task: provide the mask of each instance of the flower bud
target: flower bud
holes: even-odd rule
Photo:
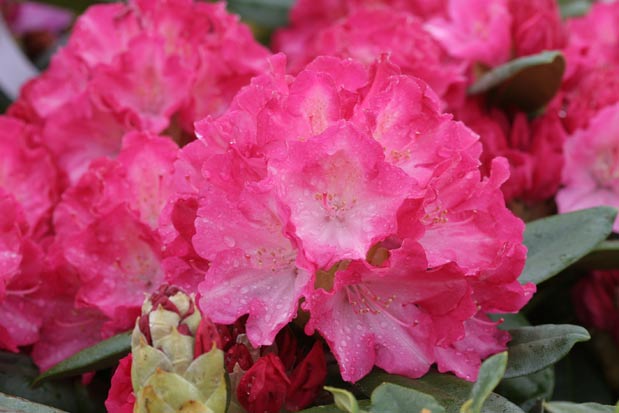
[[[326,379],[327,374],[326,361],[321,341],[316,341],[310,351],[302,361],[295,367],[290,376],[290,383],[286,398],[286,409],[293,411],[297,411],[311,404],[316,398],[323,387]]]
[[[249,413],[277,413],[284,403],[289,384],[290,383],[284,369],[284,367],[278,357],[271,353],[259,358],[254,365],[244,374],[239,383],[237,390],[237,396],[240,403]]]
[[[244,371],[249,370],[253,364],[253,360],[250,352],[246,345],[241,343],[237,343],[232,346],[225,354],[225,364],[227,372],[232,372],[236,364]]]
[[[202,317],[195,304],[194,298],[175,287],[163,286],[146,301],[142,308],[142,315],[136,323],[132,338],[132,349],[133,361],[131,371],[131,380],[136,399],[134,413],[171,412],[186,412],[225,413],[227,396],[223,353],[216,345],[221,342],[216,329],[211,321]]]

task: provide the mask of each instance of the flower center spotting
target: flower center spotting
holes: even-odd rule
[[[264,247],[259,247],[255,252],[253,257],[247,255],[246,258],[254,258],[253,260],[256,267],[261,269],[270,271],[274,273],[284,268],[289,268],[294,266],[296,258],[296,251],[280,247],[268,249]]]
[[[325,221],[336,220],[340,222],[345,222],[347,213],[354,210],[357,204],[358,200],[355,194],[355,190],[360,179],[358,171],[360,166],[353,164],[346,154],[340,150],[323,160],[317,168],[323,169],[318,176],[325,177],[322,179],[318,179],[314,186],[316,188],[325,188],[315,192],[314,198],[321,206],[325,214]]]

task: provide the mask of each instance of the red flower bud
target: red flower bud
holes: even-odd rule
[[[297,340],[290,328],[286,327],[280,331],[275,340],[277,347],[277,354],[284,366],[286,371],[291,371],[294,364],[297,359]]]
[[[238,363],[241,369],[245,371],[249,370],[253,366],[253,361],[250,353],[248,348],[244,344],[239,343],[232,345],[225,355],[225,367],[228,372],[233,372],[234,366]]]
[[[327,375],[326,360],[324,354],[322,343],[317,340],[310,351],[300,364],[297,365],[290,377],[290,383],[286,398],[286,409],[293,411],[299,410],[307,406],[313,402],[324,385]]]
[[[267,354],[256,361],[256,362],[242,377],[237,388],[237,396],[240,403],[249,413],[277,413],[283,405],[290,382],[287,377],[283,366],[279,358],[273,354]]]
[[[203,316],[199,324],[195,335],[194,356],[196,358],[202,354],[208,353],[212,348],[214,342],[218,348],[223,350],[223,345],[216,326],[207,316]]]
[[[225,325],[217,324],[216,327],[221,340],[222,345],[222,349],[225,351],[228,350],[233,343],[229,328]]]

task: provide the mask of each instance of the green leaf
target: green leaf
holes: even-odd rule
[[[392,383],[416,390],[422,393],[430,395],[444,408],[446,413],[459,413],[461,405],[468,400],[474,383],[472,383],[458,378],[450,374],[430,373],[419,379],[412,379],[396,375],[392,375],[379,371],[375,371],[359,382],[357,386],[365,395],[369,396],[376,387],[383,383]],[[488,398],[481,411],[483,413],[524,413],[520,408],[501,396],[492,393]]]
[[[577,261],[591,251],[611,233],[617,210],[610,207],[597,207],[589,209],[549,217],[531,222],[527,225],[524,235],[524,243],[528,249],[528,255],[525,267],[519,279],[521,283],[531,282],[538,284],[554,276]]]
[[[565,59],[559,51],[547,51],[538,54],[515,59],[503,65],[497,67],[482,75],[469,89],[469,94],[476,94],[487,93],[489,102],[495,105],[505,107],[516,107],[527,112],[535,112],[551,100],[559,89],[565,68]]]
[[[239,14],[243,19],[268,28],[275,28],[283,26],[287,24],[289,11],[295,0],[228,0],[227,4],[230,11]]]
[[[508,360],[505,378],[509,378],[527,375],[543,369],[555,363],[566,355],[575,343],[589,340],[590,336],[585,328],[573,325],[555,325],[549,324],[516,328],[509,331],[512,339],[508,346]]]
[[[553,393],[555,380],[554,365],[535,373],[523,376],[502,380],[495,391],[499,394],[518,404],[526,411],[530,410],[534,405],[540,401],[550,399]]]
[[[393,413],[412,412],[416,413],[421,412],[444,413],[445,409],[430,395],[422,393],[413,389],[390,383],[383,383],[376,388],[372,394],[371,399],[372,404],[370,410],[373,413]]]
[[[130,339],[130,332],[119,334],[83,350],[69,358],[57,364],[36,378],[34,384],[38,384],[46,380],[73,376],[114,366],[120,359],[129,353],[131,348]]]
[[[66,413],[65,411],[56,409],[51,407],[29,401],[29,400],[24,399],[7,395],[3,393],[0,393],[0,412],[23,413]]]
[[[501,380],[505,372],[507,363],[507,352],[504,352],[494,355],[483,362],[480,368],[477,381],[473,385],[469,399],[465,402],[461,408],[461,413],[480,413],[484,403]]]
[[[588,12],[591,6],[592,1],[586,0],[558,0],[559,5],[562,18],[583,16]]]
[[[604,405],[596,403],[584,403],[580,404],[568,402],[547,402],[549,403],[544,403],[544,407],[547,412],[552,413],[617,413],[617,406],[612,406]]]
[[[39,373],[38,369],[26,355],[0,352],[0,392],[8,395],[15,396],[37,403],[70,412],[84,411],[93,413],[104,411],[102,398],[96,401],[98,394],[88,394],[86,389],[80,382],[79,378],[75,380],[59,380],[45,383],[35,388],[31,387],[31,383]],[[98,384],[97,377],[92,384]]]
[[[350,413],[359,413],[359,406],[357,401],[354,395],[347,390],[331,387],[326,386],[323,388],[333,394],[335,405],[341,410]]]

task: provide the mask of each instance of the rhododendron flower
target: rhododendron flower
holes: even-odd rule
[[[507,338],[490,323],[480,327],[471,319],[483,320],[483,312],[515,312],[526,303],[535,287],[516,282],[524,264],[523,224],[506,209],[500,189],[509,174],[505,160],[496,160],[484,179],[479,170],[480,145],[476,135],[448,115],[441,114],[439,100],[423,81],[402,74],[385,56],[368,68],[357,62],[330,57],[317,58],[295,77],[286,76],[284,59],[278,55],[271,60],[271,72],[253,79],[237,96],[223,117],[199,121],[196,127],[200,140],[182,149],[177,165],[178,194],[171,198],[172,205],[191,200],[198,204],[192,241],[195,251],[211,264],[199,286],[201,307],[215,322],[228,324],[247,314],[247,337],[254,347],[272,344],[279,330],[296,316],[299,300],[309,315],[306,334],[320,333],[328,343],[339,364],[344,380],[358,381],[376,365],[388,371],[419,378],[436,362],[442,371],[453,371],[459,376],[474,380],[481,358],[503,347]],[[462,352],[463,339],[470,349],[466,358],[454,364],[450,355]],[[479,333],[492,342],[486,346],[471,347]]]
[[[288,387],[290,383],[283,366],[280,360],[274,354],[268,354],[262,357],[244,374],[239,383],[237,390],[237,397],[242,406],[250,413],[275,413],[279,412],[284,403]]]
[[[139,308],[144,292],[153,291],[163,280],[163,271],[160,264],[161,244],[155,231],[159,214],[171,190],[170,176],[177,149],[173,142],[164,138],[135,133],[127,135],[117,160],[101,159],[94,161],[78,183],[65,192],[55,214],[55,226],[58,233],[57,242],[61,244],[67,261],[77,269],[83,284],[78,293],[78,300],[101,309],[108,317],[113,318],[119,306]]]
[[[508,159],[510,167],[510,177],[501,188],[507,202],[518,200],[529,202],[538,202],[554,197],[560,185],[563,162],[563,146],[566,136],[557,107],[560,101],[555,101],[548,106],[543,114],[531,121],[521,112],[514,113],[511,121],[506,114],[498,109],[484,110],[482,101],[470,100],[457,112],[458,118],[479,134],[484,149],[481,157],[483,170],[488,171],[495,156],[502,156]]]
[[[562,213],[604,205],[619,207],[619,141],[617,137],[619,133],[619,105],[615,104],[599,111],[586,129],[579,129],[568,139],[565,145],[565,162],[562,181],[564,187],[559,190],[556,199],[559,210]],[[619,231],[619,221],[615,221],[613,228],[615,232]]]
[[[569,19],[567,23],[569,35],[567,44],[563,52],[566,57],[567,67],[561,92],[563,103],[563,114],[565,127],[570,134],[581,128],[586,128],[593,117],[603,108],[617,103],[619,94],[619,85],[617,64],[619,64],[619,33],[617,29],[619,20],[619,3],[598,2],[593,4],[589,13],[582,17]]]
[[[425,27],[452,55],[470,62],[478,62],[488,66],[496,66],[509,60],[511,51],[511,30],[512,18],[506,0],[449,0],[447,7],[448,18],[440,17],[430,20]]]
[[[245,325],[246,321],[243,317],[230,326],[218,325],[217,328],[220,333],[220,341],[228,343],[221,347],[225,352],[225,363],[230,379],[230,387],[233,391],[232,406],[242,405],[247,411],[265,412],[279,412],[284,405],[289,411],[297,411],[311,404],[322,389],[327,375],[326,361],[322,342],[318,340],[314,341],[310,348],[301,344],[290,328],[286,327],[280,331],[272,345],[255,349],[247,340]]]
[[[564,53],[566,54],[567,66],[566,79],[583,74],[595,67],[599,67],[616,65],[619,61],[619,51],[617,47],[619,40],[619,27],[617,23],[619,19],[619,3],[613,2],[595,2],[584,16],[572,18],[567,20],[568,41]]]
[[[553,50],[562,48],[565,44],[566,34],[562,21],[558,2],[554,0],[508,0],[508,5],[510,13],[512,17],[512,38],[514,50],[514,55],[518,57],[535,54],[547,50]]]
[[[157,232],[158,218],[172,188],[171,175],[178,148],[171,139],[135,132],[125,136],[117,159],[102,158],[94,160],[79,181],[65,191],[54,213],[55,238],[48,254],[47,278],[55,281],[58,291],[49,296],[43,291],[40,300],[46,311],[46,322],[40,343],[35,346],[33,357],[41,368],[46,368],[81,349],[110,335],[131,328],[139,311],[144,294],[152,291],[164,281],[164,272],[162,265],[162,243]],[[87,333],[76,333],[90,327]]]
[[[66,261],[57,247],[53,246],[47,252],[47,258],[42,276],[45,286],[37,291],[35,296],[40,306],[40,313],[43,320],[40,332],[40,339],[35,343],[31,356],[36,364],[42,371],[46,370],[81,350],[95,344],[117,331],[126,331],[138,314],[125,312],[120,307],[118,312],[129,318],[134,317],[128,324],[114,327],[105,324],[111,324],[109,319],[98,309],[86,306],[74,300],[81,285],[81,281],[76,272]]]
[[[400,67],[403,73],[419,77],[427,82],[445,100],[455,105],[462,99],[466,80],[464,73],[466,65],[454,61],[448,57],[446,52],[423,27],[419,18],[405,11],[374,5],[370,7],[360,7],[350,14],[329,24],[317,32],[311,21],[302,20],[292,27],[277,31],[274,40],[274,48],[287,54],[291,71],[297,72],[317,56],[324,55],[343,57],[350,57],[369,65],[383,53],[390,53],[392,61]],[[296,46],[296,38],[305,31],[311,31],[311,35],[304,41],[302,49]]]
[[[60,188],[57,171],[51,156],[46,148],[41,144],[37,129],[15,118],[0,115],[0,189],[12,194],[22,206],[30,231],[37,237],[44,235],[49,229],[49,220],[51,216],[51,211],[58,199]]]
[[[264,68],[268,52],[254,40],[248,28],[240,24],[237,17],[227,13],[224,4],[211,4],[189,0],[144,1],[136,0],[126,4],[95,5],[79,18],[65,48],[56,54],[48,70],[25,86],[21,98],[9,109],[10,113],[40,125],[43,131],[43,140],[51,149],[64,173],[75,183],[93,159],[103,156],[116,156],[120,150],[122,136],[129,131],[145,131],[159,134],[167,130],[181,145],[193,139],[193,122],[198,118],[222,112],[238,89]]]
[[[5,192],[0,187],[0,311],[2,315],[0,319],[0,348],[15,352],[19,351],[17,347],[32,344],[39,339],[39,328],[43,322],[39,304],[36,299],[36,293],[41,287],[41,272],[43,265],[43,255],[40,247],[32,241],[29,235],[29,228],[23,209],[13,196]]]

